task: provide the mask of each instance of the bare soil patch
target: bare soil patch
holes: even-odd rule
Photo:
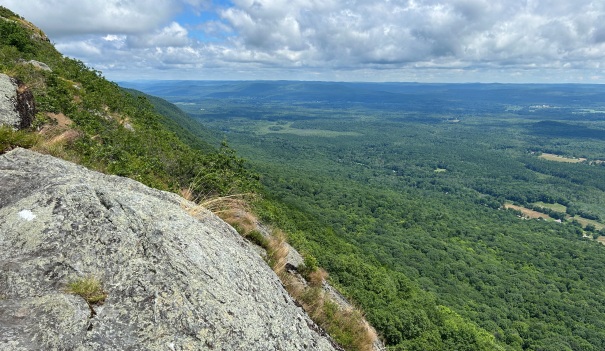
[[[57,125],[60,127],[63,127],[71,125],[73,123],[71,119],[62,113],[57,114],[53,113],[47,113],[47,116],[57,121]]]
[[[507,209],[513,209],[519,211],[523,214],[524,217],[534,219],[542,218],[545,219],[552,219],[549,215],[536,211],[520,206],[515,205],[508,203],[507,203],[503,206]]]

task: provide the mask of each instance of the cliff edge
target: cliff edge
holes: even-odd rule
[[[5,350],[241,350],[334,350],[332,345],[284,290],[279,280],[266,264],[231,227],[209,212],[193,217],[185,209],[194,205],[173,194],[152,189],[127,178],[104,175],[62,160],[23,149],[16,149],[0,156],[0,349]],[[104,295],[101,301],[89,301],[70,290],[69,285],[87,279],[99,281]]]

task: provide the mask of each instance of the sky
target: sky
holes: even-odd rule
[[[114,81],[167,79],[224,80],[277,80],[429,82],[574,83],[605,83],[605,1],[599,0],[280,0],[0,0],[0,5],[7,7],[40,27],[63,54],[80,60]]]

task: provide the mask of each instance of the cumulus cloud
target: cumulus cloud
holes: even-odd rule
[[[78,41],[69,41],[60,43],[55,46],[61,52],[67,55],[72,54],[82,55],[89,56],[96,56],[101,55],[102,51],[100,46],[96,45],[91,41],[87,40],[82,40]]]
[[[173,21],[171,24],[161,29],[149,34],[134,35],[128,37],[128,43],[132,48],[151,47],[168,47],[172,46],[179,47],[188,45],[191,41],[188,37],[188,31],[179,24]]]
[[[311,80],[323,75],[328,79],[343,77],[352,72],[363,79],[380,75],[387,78],[414,77],[422,70],[439,69],[438,75],[456,78],[468,73],[470,77],[481,77],[481,73],[506,74],[513,80],[525,75],[544,76],[544,70],[568,70],[560,76],[572,77],[574,70],[583,70],[577,77],[601,76],[597,70],[605,65],[605,2],[585,0],[568,1],[564,0],[230,0],[128,0],[81,1],[71,0],[0,0],[0,4],[11,8],[42,27],[67,53],[110,69],[134,67],[189,69],[223,68],[225,72],[237,70],[261,70],[277,78],[300,77],[304,71]],[[183,10],[189,11],[186,24],[181,18]]]
[[[455,66],[466,61],[470,66],[479,61],[505,65],[534,63],[544,65],[582,53],[585,48],[598,46],[605,36],[598,15],[603,16],[603,6],[589,1],[524,1],[516,0],[498,1],[476,0],[434,1],[429,0],[389,1],[376,1],[356,0],[338,3],[333,2],[262,0],[239,0],[234,2],[236,6],[222,11],[222,18],[239,34],[232,43],[244,53],[247,49],[292,61],[304,61],[315,64],[352,65],[404,65],[412,63],[427,64],[438,61],[446,65],[450,62]],[[282,55],[297,50],[297,55]],[[605,54],[602,46],[597,51]]]
[[[156,0],[89,0],[85,1],[77,0],[1,0],[0,4],[13,10],[39,26],[51,37],[58,38],[71,35],[102,34],[112,33],[127,34],[144,33],[154,29],[159,25],[168,22],[175,13],[182,9],[176,1]]]

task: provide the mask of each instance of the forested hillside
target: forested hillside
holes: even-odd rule
[[[287,336],[276,334],[277,329],[270,327],[272,337],[260,342],[253,340],[253,348],[261,348],[265,345],[285,345],[286,349],[301,344],[330,349],[338,343],[347,350],[370,350],[377,337],[359,312],[349,307],[345,310],[334,303],[322,289],[323,275],[314,261],[303,260],[299,253],[301,272],[319,277],[307,284],[300,274],[288,273],[285,269],[288,247],[280,231],[263,227],[264,234],[260,233],[247,201],[256,197],[259,186],[258,177],[215,132],[209,130],[171,103],[135,90],[125,89],[104,79],[100,72],[87,68],[82,62],[64,57],[54,49],[42,31],[9,10],[0,6],[0,82],[3,91],[16,95],[16,99],[3,96],[0,124],[0,155],[19,146],[62,158],[105,173],[132,178],[152,187],[177,193],[197,204],[184,201],[175,208],[190,221],[205,220],[214,221],[224,229],[229,227],[206,211],[213,211],[237,228],[238,232],[260,247],[254,248],[233,237],[233,228],[224,232],[259,263],[258,253],[278,276],[268,274],[271,280],[294,281],[296,306],[279,284],[269,287],[252,278],[255,293],[262,294],[275,288],[282,293],[278,298],[300,314],[301,304],[317,324],[305,317],[290,316],[291,324],[276,322],[275,309],[279,302],[260,298],[272,306],[271,316],[252,325],[246,324],[246,313],[234,317],[230,310],[243,308],[256,312],[262,310],[250,304],[242,306],[232,303],[224,305],[230,311],[209,316],[228,326],[224,328],[206,324],[213,336],[188,335],[197,348],[218,343],[214,337],[222,333],[246,333],[247,337],[231,339],[222,346],[237,350],[251,338],[258,338],[259,326],[277,323],[287,331]],[[112,292],[102,292],[100,278],[89,276],[73,290],[62,275],[54,284],[68,284],[63,293],[79,295],[92,304],[112,296]],[[247,259],[233,256],[220,267],[213,263],[200,271],[191,266],[195,273],[182,275],[187,279],[214,269],[221,274],[232,269],[240,272],[243,264],[249,269]],[[68,212],[77,219],[80,208],[91,212],[90,207],[103,206],[95,215],[107,210],[107,214],[101,216],[110,223],[115,212],[105,201],[112,190],[103,192],[101,204],[89,205],[75,201],[76,210]],[[208,307],[213,309],[211,302],[226,303],[216,296],[202,305],[189,299],[188,292],[176,291],[175,299],[181,302],[180,293],[187,294],[187,304],[194,304],[190,310],[183,306],[167,305],[176,314],[189,315],[193,309]],[[292,322],[322,335],[321,344],[310,339],[300,342],[292,332]],[[144,229],[122,221],[130,235],[146,237],[145,230],[166,234],[152,228],[156,224],[137,219]],[[164,251],[166,246],[153,243],[163,254],[152,254],[138,238],[137,250],[142,247],[142,254],[156,260],[164,254],[175,256]],[[92,241],[101,243],[105,233],[94,233],[103,226],[94,218],[89,218]],[[188,229],[205,231],[199,236],[217,240],[217,234],[201,225],[184,224]],[[22,321],[28,331],[43,328],[49,311],[44,310],[38,325],[28,321]],[[230,272],[225,278],[235,287],[241,287],[242,280],[250,281],[250,276],[238,277]],[[188,322],[175,327],[186,329],[188,334],[200,325],[198,319],[187,318]],[[32,124],[25,123],[18,109],[23,108],[36,114]],[[14,340],[29,339],[20,334],[1,339],[0,343],[16,344]],[[18,194],[24,189],[12,189],[10,184],[27,183],[25,176],[9,183],[8,192]],[[176,242],[182,247],[185,237],[176,220]],[[217,259],[222,260],[234,251],[224,246]],[[137,280],[117,284],[130,292],[129,285],[142,284]],[[139,331],[132,331],[151,345],[156,342]],[[28,96],[27,104],[15,103],[20,94]],[[41,160],[53,160],[34,153],[21,152]],[[120,339],[121,334],[109,329],[113,342]],[[142,320],[148,331],[150,325],[157,325],[159,321]],[[112,226],[109,234],[121,236],[118,226]],[[47,345],[47,340],[31,340],[31,345]],[[11,122],[14,114],[20,119],[18,128]],[[152,265],[148,267],[154,279],[158,269]],[[11,259],[19,255],[10,250],[6,253]],[[105,340],[99,347],[106,348],[113,344]],[[97,314],[90,304],[91,321]],[[49,256],[63,254],[60,247]],[[49,328],[45,333],[61,339]],[[204,295],[203,289],[195,288],[194,293]],[[170,338],[167,334],[161,333],[153,337]],[[46,232],[49,220],[39,229]],[[107,239],[120,246],[120,240]],[[0,299],[13,303],[0,293]],[[86,246],[91,244],[78,239],[80,244]],[[73,345],[72,340],[66,340],[65,345]],[[203,257],[207,253],[194,249]],[[98,184],[89,184],[88,191]],[[126,338],[130,344],[136,338]],[[199,262],[209,263],[205,257]],[[3,204],[12,199],[3,198]],[[76,232],[78,224],[71,227]],[[75,235],[90,236],[79,232]],[[328,337],[322,326],[332,337]]]
[[[40,30],[7,9],[0,7],[0,72],[19,79],[34,95],[38,113],[30,130],[14,131],[7,127],[0,128],[0,153],[20,145],[67,159],[106,173],[130,177],[152,187],[177,192],[188,188],[198,197],[246,191],[256,187],[256,177],[243,167],[243,162],[224,144],[218,149],[218,141],[198,123],[191,121],[172,105],[157,98],[148,98],[144,94],[122,89],[118,85],[103,78],[100,72],[87,68],[82,62],[65,57],[58,52]],[[43,69],[37,62],[46,65],[48,69]]]
[[[142,90],[162,94],[208,126],[221,130],[235,149],[254,163],[266,188],[266,200],[259,205],[260,215],[287,230],[295,246],[314,255],[330,273],[332,281],[364,309],[370,322],[377,327],[392,350],[605,350],[605,247],[592,238],[601,238],[605,213],[605,148],[600,137],[605,131],[605,106],[603,86],[545,85],[452,85],[279,82],[186,82],[190,88],[186,93],[178,89],[184,82],[149,82],[135,85]]]

